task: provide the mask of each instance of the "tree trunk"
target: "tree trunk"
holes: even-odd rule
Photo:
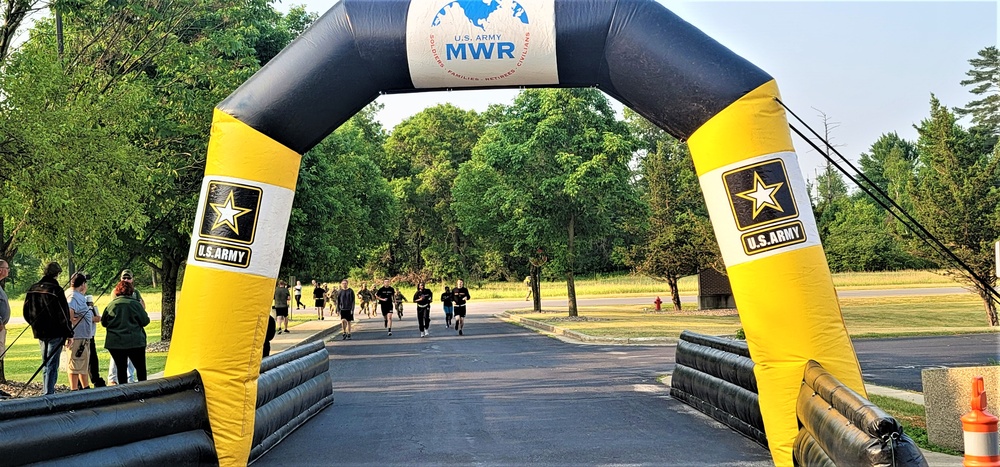
[[[667,281],[670,288],[671,294],[671,300],[675,311],[681,311],[681,303],[679,293],[678,282],[678,278],[675,274],[671,274],[667,276]]]
[[[575,262],[574,240],[575,232],[575,215],[571,215],[569,220],[567,250],[566,272],[568,299],[569,316],[574,317],[578,316],[577,301],[575,290],[574,272]]]
[[[540,283],[540,271],[541,267],[531,264],[530,269],[531,286],[533,303],[533,311],[537,312],[541,312]]]
[[[980,296],[984,303],[984,307],[987,314],[987,319],[989,326],[994,327],[1000,326],[1000,319],[998,319],[998,314],[996,304],[988,290],[978,286]]]
[[[167,341],[171,340],[176,316],[176,290],[181,259],[177,257],[176,252],[172,250],[164,253],[162,260],[162,272],[160,284],[162,293],[161,310],[161,341]]]

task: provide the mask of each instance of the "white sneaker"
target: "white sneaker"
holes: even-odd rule
[[[421,333],[420,337],[425,337],[425,332],[421,331]]]
[[[430,334],[429,328],[426,332],[425,330],[425,335],[427,336],[431,335]]]

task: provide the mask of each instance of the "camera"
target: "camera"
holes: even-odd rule
[[[88,306],[94,306],[94,299],[93,295],[86,295],[86,302]]]

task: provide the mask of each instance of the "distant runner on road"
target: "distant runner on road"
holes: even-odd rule
[[[384,324],[388,331],[388,336],[392,336],[393,304],[393,298],[395,294],[395,290],[392,286],[391,288],[389,279],[383,279],[383,286],[377,290],[375,295],[381,309],[384,320]]]
[[[422,337],[429,335],[430,319],[430,305],[433,300],[433,292],[426,288],[424,282],[419,282],[417,288],[417,290],[413,297],[413,301],[417,304],[417,316],[419,329]]]
[[[466,302],[471,298],[468,290],[464,285],[464,280],[458,279],[456,288],[452,290],[453,300],[454,298],[455,324],[455,329],[458,330],[458,335],[464,335],[464,322],[466,314]]]

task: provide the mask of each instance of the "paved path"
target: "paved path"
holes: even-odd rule
[[[864,380],[880,385],[895,387],[913,391],[922,392],[921,370],[931,368],[974,366],[990,365],[990,359],[1000,362],[1000,333],[947,336],[935,336],[874,339],[854,339],[854,346],[863,370]]]
[[[472,309],[466,335],[458,337],[435,318],[430,338],[420,338],[412,315],[393,328],[393,337],[387,337],[380,320],[363,320],[352,341],[333,340],[329,346],[336,402],[267,453],[256,465],[590,465],[771,466],[768,451],[669,396],[668,389],[655,378],[673,369],[673,347],[623,347],[568,344],[492,318],[489,311]]]

